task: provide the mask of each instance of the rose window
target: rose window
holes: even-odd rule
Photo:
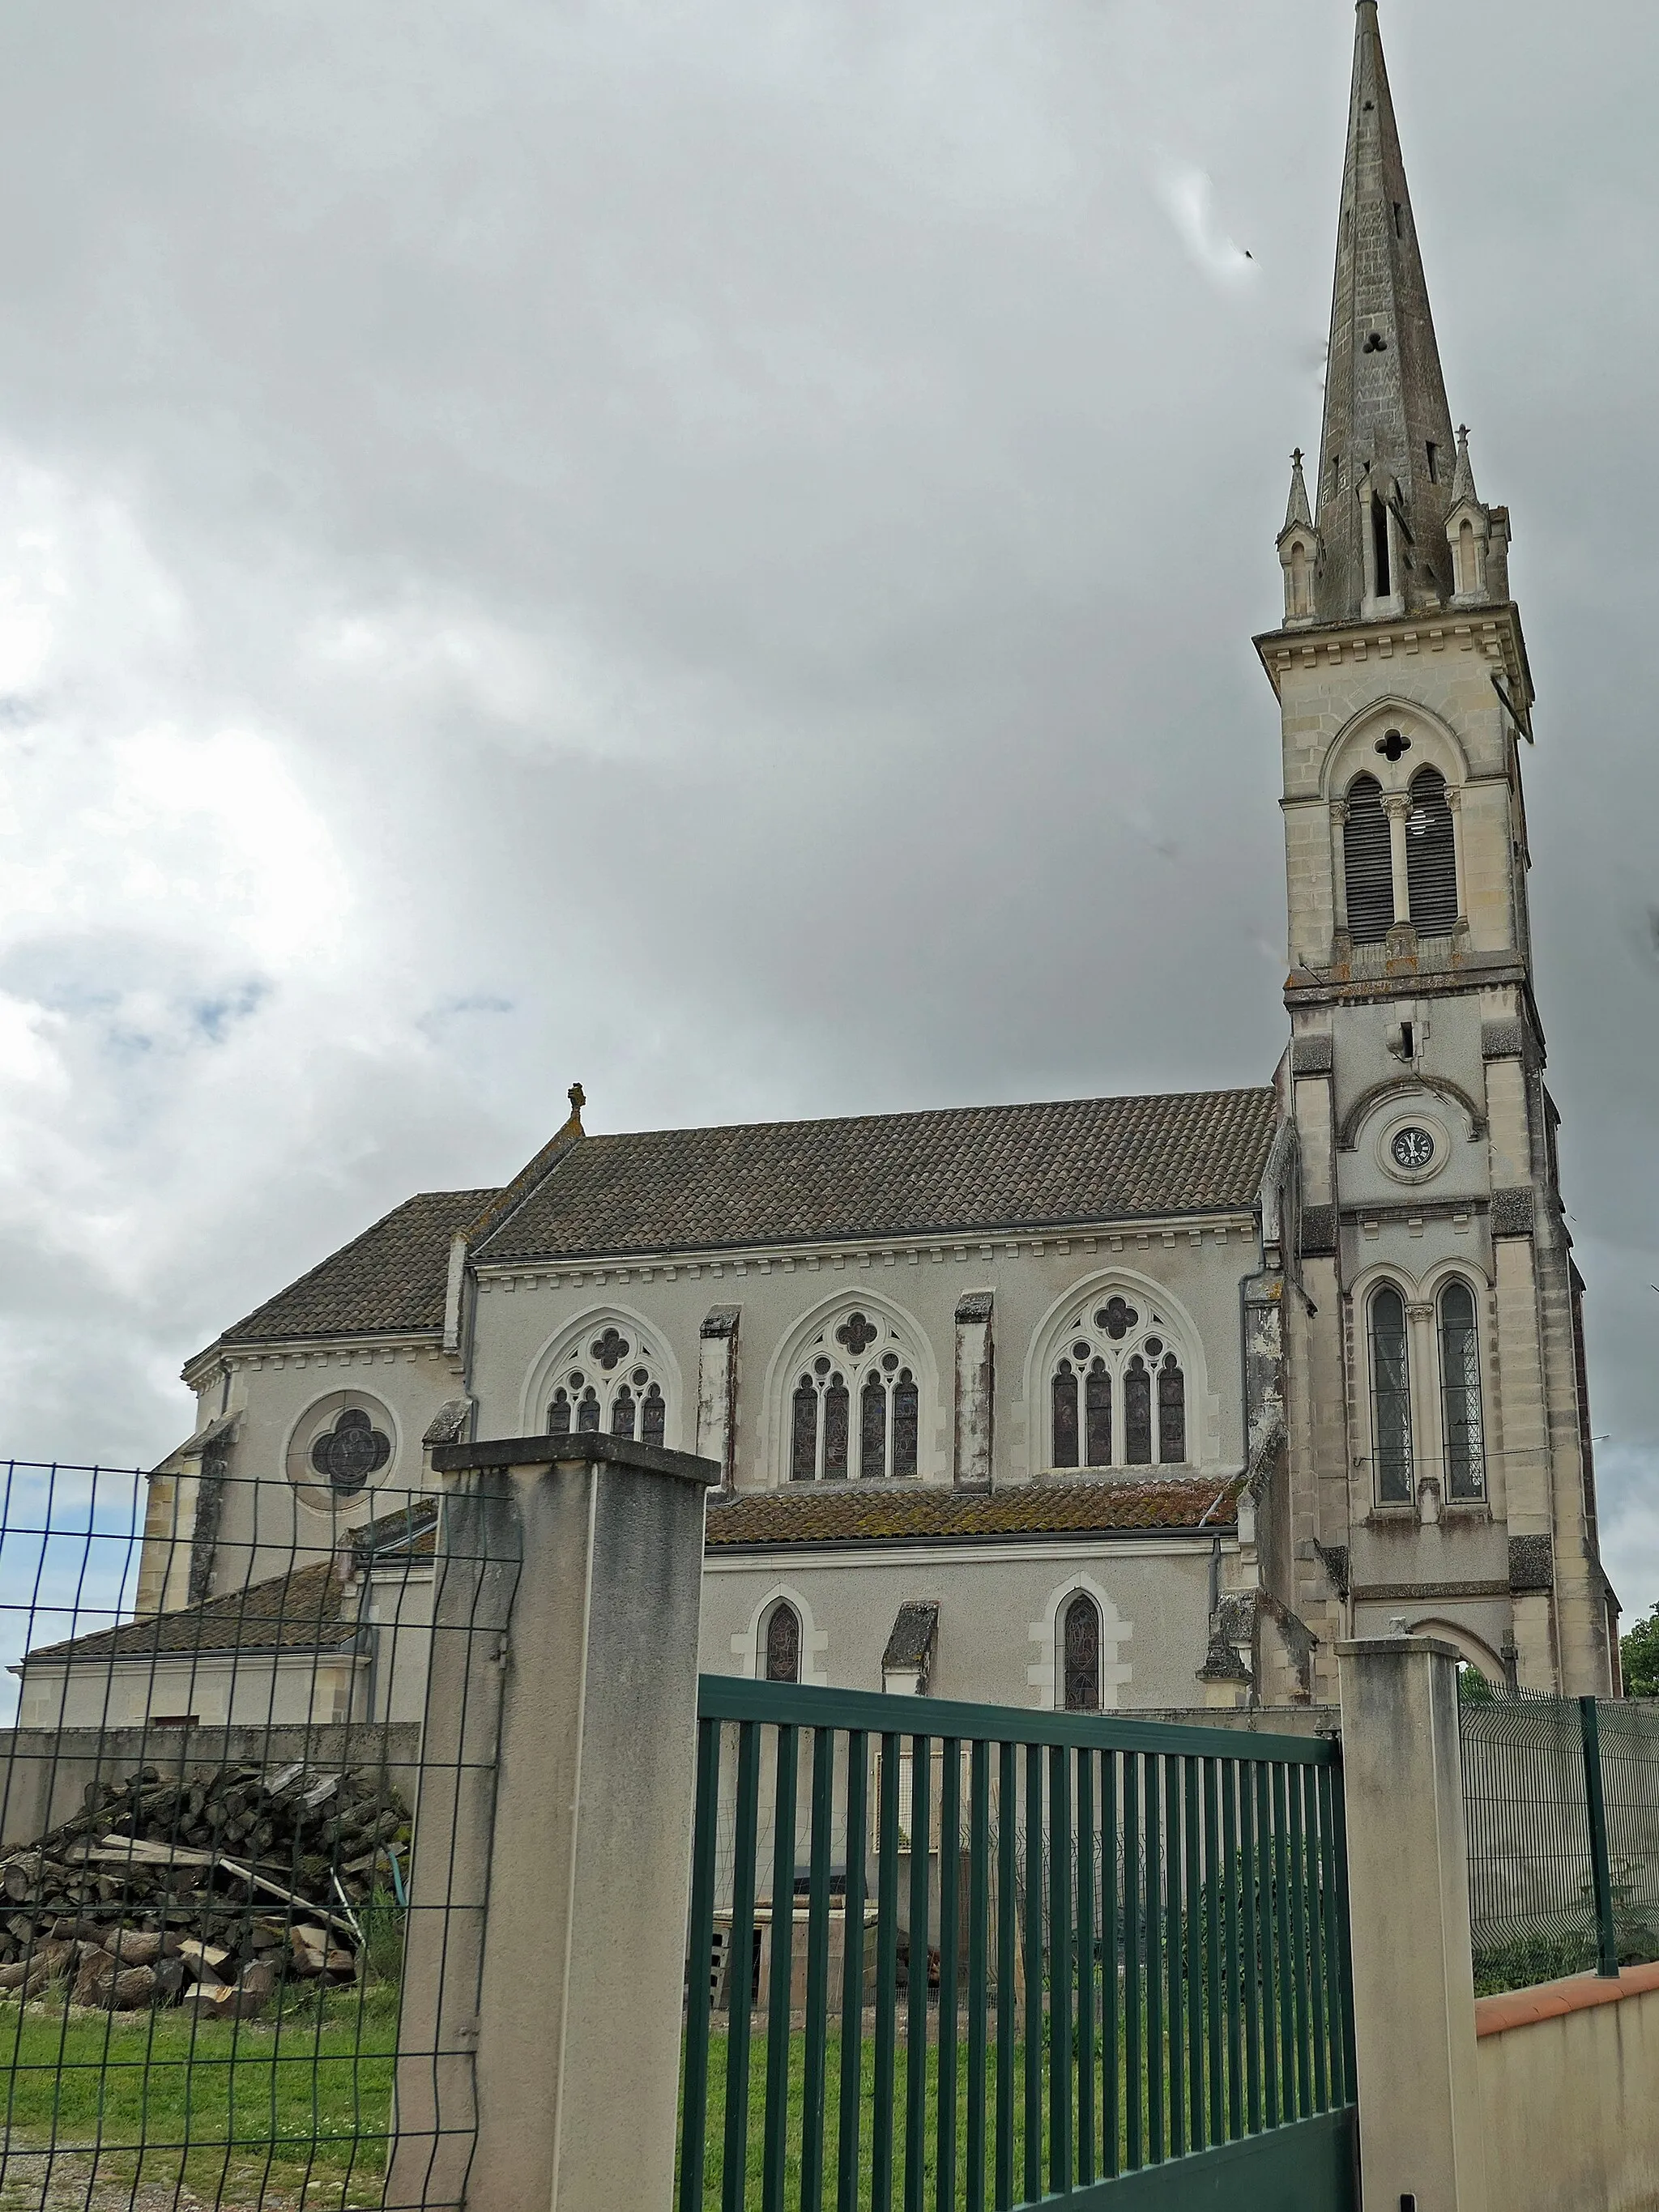
[[[332,1426],[317,1437],[311,1447],[310,1459],[312,1468],[325,1480],[337,1497],[355,1497],[392,1458],[392,1443],[385,1433],[374,1426],[368,1413],[350,1407],[340,1413]]]

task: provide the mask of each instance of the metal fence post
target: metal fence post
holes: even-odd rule
[[[399,2033],[397,2143],[384,2203],[490,2212],[585,2212],[604,2205],[665,2212],[672,2199],[686,1917],[696,1764],[698,1631],[705,1492],[721,1475],[715,1462],[611,1436],[589,1434],[437,1447],[434,1468],[458,1479],[472,1527],[492,1524],[491,1552],[517,1554],[507,1636],[477,1636],[477,1573],[444,1577],[432,1641],[427,1729],[493,1691],[500,1717],[489,1762],[492,1819],[456,1818],[451,1787],[423,1788],[416,1815],[404,2003]],[[406,2123],[430,2113],[435,2052],[475,2049],[476,2138],[447,2153],[441,2112],[435,2136]],[[489,1907],[477,1938],[455,1954],[451,1899],[486,1888]]]
[[[1596,1919],[1599,1976],[1617,1979],[1620,1972],[1617,1935],[1613,1919],[1610,1861],[1596,1701],[1593,1695],[1579,1698],[1588,1821]]]

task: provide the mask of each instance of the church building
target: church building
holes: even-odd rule
[[[1509,578],[1510,513],[1478,495],[1468,438],[1449,415],[1373,0],[1359,0],[1319,446],[1295,460],[1279,549],[1283,618],[1253,641],[1280,720],[1288,926],[1287,1041],[1263,1043],[1262,1079],[1228,1091],[977,1107],[774,1124],[587,1135],[581,1108],[504,1188],[415,1195],[192,1358],[197,1433],[153,1475],[137,1621],[25,1662],[24,1719],[74,1713],[81,1672],[129,1665],[137,1710],[209,1720],[262,1713],[293,1646],[273,1634],[269,1666],[219,1663],[229,1623],[306,1618],[298,1577],[324,1592],[305,1661],[339,1717],[418,1710],[423,1665],[410,1563],[429,1550],[434,1443],[598,1430],[705,1455],[723,1470],[708,1508],[702,1658],[705,1670],[1044,1707],[1159,1709],[1332,1698],[1338,1639],[1406,1629],[1447,1638],[1491,1680],[1573,1693],[1617,1690],[1616,1603],[1599,1559],[1580,1281],[1565,1224],[1529,939],[1522,750],[1533,742],[1531,674]]]

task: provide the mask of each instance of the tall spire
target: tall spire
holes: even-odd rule
[[[1328,622],[1357,618],[1370,603],[1394,598],[1409,608],[1437,604],[1453,589],[1444,531],[1455,457],[1452,429],[1381,41],[1376,0],[1358,0],[1349,122],[1339,224],[1329,354],[1316,498],[1324,556],[1318,588],[1319,614]],[[1376,565],[1392,556],[1388,592],[1378,591]],[[1373,527],[1384,550],[1373,561],[1365,536]],[[1384,502],[1393,513],[1394,528],[1385,533],[1380,514]]]

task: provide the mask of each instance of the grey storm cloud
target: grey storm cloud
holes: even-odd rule
[[[1265,1079],[1285,1036],[1276,716],[1249,639],[1274,619],[1287,453],[1316,432],[1352,14],[1343,0],[888,0],[878,9],[811,0],[400,2],[15,0],[0,38],[0,1371],[8,1451],[143,1462],[186,1425],[180,1359],[409,1189],[501,1178],[549,1133],[579,1075],[597,1128]],[[1540,706],[1528,787],[1539,988],[1589,1328],[1607,1559],[1627,1607],[1658,1599],[1659,975],[1652,688],[1656,195],[1649,105],[1659,23],[1628,0],[1562,18],[1540,0],[1387,0],[1384,25],[1454,414],[1470,422],[1482,495],[1508,502]]]

